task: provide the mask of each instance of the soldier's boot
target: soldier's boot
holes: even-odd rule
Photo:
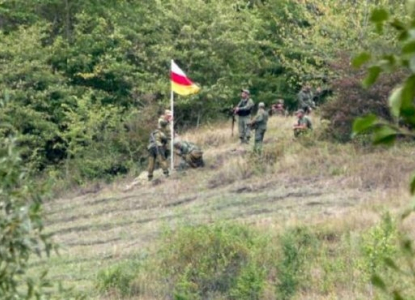
[[[153,179],[153,175],[148,175],[148,181],[151,181]]]
[[[168,176],[169,178],[169,172],[170,171],[167,170],[163,171],[163,173],[167,179]]]

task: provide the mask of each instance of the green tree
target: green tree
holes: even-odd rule
[[[370,18],[376,27],[378,33],[382,33],[388,28],[395,30],[395,34],[399,47],[399,52],[383,53],[380,57],[364,51],[353,59],[354,66],[359,67],[370,62],[367,76],[364,81],[364,85],[368,87],[375,83],[382,72],[395,72],[403,69],[408,73],[404,79],[389,96],[389,103],[391,115],[395,118],[393,122],[389,122],[375,115],[369,115],[355,120],[353,128],[355,135],[368,133],[372,133],[372,139],[375,144],[384,144],[389,145],[395,142],[397,137],[407,137],[411,138],[415,136],[410,128],[415,127],[415,106],[414,102],[415,94],[415,36],[413,32],[415,28],[415,1],[407,1],[408,18],[391,18],[390,12],[384,8],[378,8],[373,10]],[[401,256],[388,257],[384,259],[386,265],[403,279],[408,279],[412,284],[415,280],[415,251],[413,245],[413,239],[401,232],[400,242]],[[398,299],[411,299],[413,296],[399,286],[385,281],[380,274],[374,274],[371,282],[386,294]],[[415,196],[415,176],[412,176],[409,190],[412,196]],[[408,210],[403,213],[402,218],[403,220],[415,210],[413,203]]]
[[[35,278],[27,275],[29,257],[36,256],[49,255],[53,247],[47,234],[43,233],[42,208],[42,191],[27,178],[27,173],[22,166],[22,162],[16,147],[16,139],[1,139],[0,144],[0,279],[0,299],[25,299],[38,298],[45,293],[42,288],[50,285],[46,277],[46,272],[39,274]]]

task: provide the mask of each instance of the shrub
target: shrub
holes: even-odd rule
[[[137,259],[130,259],[109,267],[100,271],[97,276],[97,289],[101,292],[110,293],[114,292],[123,296],[130,296],[134,294],[134,290],[131,284],[136,277],[140,268],[141,261]]]
[[[161,251],[162,259],[161,266],[162,274],[165,274],[169,287],[169,297],[176,299],[207,299],[217,295],[230,299],[260,299],[265,282],[266,275],[265,262],[267,257],[264,253],[266,239],[244,226],[232,224],[217,224],[213,225],[204,225],[196,227],[185,227],[166,237],[165,245]]]
[[[372,228],[362,236],[362,246],[363,262],[362,269],[369,277],[384,271],[386,270],[385,259],[392,257],[397,253],[397,231],[396,226],[389,213],[386,213],[382,218],[381,222]]]
[[[309,249],[316,241],[315,237],[305,228],[300,227],[285,231],[280,239],[281,249],[281,254],[280,259],[277,263],[278,277],[278,282],[276,287],[277,299],[290,299],[295,293],[300,282],[300,278],[304,262]]]
[[[330,121],[330,125],[326,129],[326,133],[328,137],[344,143],[351,140],[352,125],[355,118],[368,114],[373,113],[387,120],[393,121],[388,106],[388,98],[389,94],[396,85],[401,82],[404,75],[402,72],[391,74],[383,74],[379,79],[376,84],[367,89],[362,86],[362,81],[365,75],[363,72],[352,69],[349,58],[344,57],[335,64],[331,66],[341,77],[333,82],[334,97],[321,107],[321,117]]]

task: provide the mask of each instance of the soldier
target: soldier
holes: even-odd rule
[[[286,112],[285,114],[284,101],[283,99],[278,99],[276,104],[272,105],[272,115],[278,115],[285,116]]]
[[[305,116],[305,114],[304,110],[301,109],[296,112],[296,115],[298,119],[297,124],[296,123],[293,127],[294,132],[294,136],[297,137],[303,134],[312,130],[312,123],[308,116]]]
[[[256,117],[252,120],[250,124],[251,128],[255,130],[255,135],[254,152],[261,154],[262,152],[262,145],[264,137],[265,132],[267,128],[268,114],[265,110],[265,104],[261,101],[258,106],[258,111]]]
[[[241,97],[242,99],[234,110],[234,111],[238,116],[238,123],[239,135],[241,142],[241,143],[245,143],[249,144],[250,134],[250,129],[248,125],[248,124],[250,120],[250,115],[252,110],[254,106],[254,101],[250,98],[250,94],[249,90],[243,89],[242,92]]]
[[[169,176],[169,172],[165,157],[166,144],[168,140],[164,133],[160,129],[156,129],[158,130],[153,131],[150,135],[149,143],[147,148],[149,152],[148,163],[148,179],[150,182],[153,178],[153,174],[155,167],[156,162],[158,162],[162,169],[165,176],[167,177]]]
[[[171,140],[172,112],[169,110],[165,110],[164,114],[159,117],[158,122],[158,129],[162,131],[165,136],[166,136],[167,140],[164,153],[165,155],[165,159],[168,159],[170,155],[170,144]]]
[[[163,115],[160,116],[158,120],[158,128],[160,128],[164,130],[166,130],[165,134],[167,137],[167,133],[171,134],[169,133],[171,132],[167,132],[167,130],[170,130],[170,127],[172,119],[172,115],[171,111],[166,109]]]
[[[192,167],[193,168],[204,167],[203,155],[203,151],[196,145],[190,142],[184,141],[175,141],[174,144],[175,151],[181,158],[181,163],[180,161],[179,169],[184,169],[188,166]]]
[[[315,109],[315,104],[313,100],[313,93],[312,93],[310,85],[304,85],[301,90],[297,95],[298,99],[299,109],[303,109],[306,114],[309,114],[314,107]]]

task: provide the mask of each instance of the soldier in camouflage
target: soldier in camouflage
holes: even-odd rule
[[[262,146],[265,132],[267,131],[268,114],[265,109],[265,104],[261,101],[258,106],[258,110],[257,114],[254,119],[250,122],[250,127],[255,130],[254,152],[260,154],[262,153]]]
[[[165,110],[164,114],[159,117],[158,122],[158,129],[163,132],[167,139],[167,143],[166,144],[164,153],[165,155],[165,159],[168,159],[170,156],[170,145],[172,137],[171,136],[172,116],[172,112],[169,110]]]
[[[150,135],[149,143],[147,148],[149,153],[148,160],[148,179],[150,182],[153,178],[153,174],[155,167],[156,162],[158,162],[163,171],[164,175],[167,177],[169,176],[169,172],[166,160],[165,159],[165,155],[166,145],[168,140],[164,133],[160,129],[156,129],[158,130],[153,131]]]
[[[298,119],[297,123],[293,126],[294,134],[295,137],[297,137],[311,131],[313,129],[312,127],[312,123],[309,117],[307,116],[305,116],[305,114],[304,110],[301,109],[296,112],[296,115]]]
[[[190,142],[186,141],[175,141],[174,146],[176,154],[180,156],[181,157],[181,161],[179,167],[181,170],[186,168],[189,166],[193,168],[204,167],[203,152],[198,146]]]
[[[314,97],[312,92],[311,89],[310,85],[304,85],[298,95],[297,94],[298,99],[298,103],[299,107],[297,108],[304,110],[305,113],[308,114],[312,111],[311,110],[315,108],[315,104],[313,100]]]
[[[250,115],[252,110],[254,106],[254,101],[250,98],[250,94],[249,90],[243,89],[242,92],[241,97],[242,99],[234,110],[235,114],[239,115],[238,116],[238,122],[239,136],[242,144],[243,143],[249,143],[250,135],[250,129],[248,125],[250,121]]]

